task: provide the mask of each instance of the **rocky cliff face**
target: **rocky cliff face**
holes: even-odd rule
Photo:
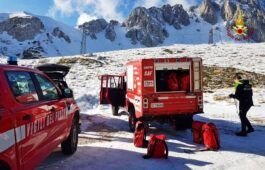
[[[184,29],[191,24],[190,18],[196,18],[195,22],[199,23],[200,21],[199,17],[211,25],[215,25],[226,20],[230,23],[234,23],[237,17],[238,10],[243,10],[244,14],[248,21],[248,23],[255,29],[252,39],[257,42],[265,42],[264,33],[265,32],[264,25],[264,11],[262,8],[259,0],[224,0],[220,1],[208,0],[202,0],[199,6],[192,7],[192,12],[190,9],[189,13],[183,9],[182,5],[178,4],[172,6],[167,4],[161,7],[162,8],[154,7],[149,8],[139,7],[134,9],[129,16],[122,24],[125,29],[125,37],[130,39],[132,45],[140,44],[149,47],[157,46],[163,43],[169,36],[168,27],[171,26],[176,30]],[[115,29],[116,24],[108,23],[103,18],[86,23],[81,27],[85,28],[92,39],[97,39],[97,34],[101,32],[105,32],[105,38],[111,41],[115,41],[117,33]],[[239,4],[240,9],[238,9],[237,4]],[[218,20],[218,18],[222,18],[223,20]],[[194,12],[199,10],[199,13]],[[197,31],[200,29],[194,29]]]
[[[126,37],[131,39],[132,43],[135,44],[139,42],[147,47],[156,46],[164,41],[163,40],[167,37],[167,33],[163,25],[164,20],[162,19],[162,15],[161,11],[157,8],[154,7],[149,10],[140,6],[133,11],[129,17],[125,22],[125,25],[127,29]]]
[[[54,56],[61,55],[78,54],[77,50],[80,51],[80,32],[77,30],[55,21],[50,18],[46,17],[38,16],[24,12],[8,14],[10,13],[0,13],[0,55],[14,55],[24,59],[39,58],[45,56]]]
[[[71,43],[71,40],[69,36],[65,33],[58,27],[55,27],[53,30],[52,35],[59,38],[63,38],[66,42]]]
[[[172,6],[168,5],[164,5],[164,6],[160,8],[154,7],[147,9],[143,7],[139,7],[134,9],[129,16],[123,23],[122,25],[126,30],[125,36],[130,39],[132,44],[136,44],[139,43],[147,47],[151,47],[156,46],[163,43],[164,40],[168,37],[168,33],[166,29],[166,24],[172,26],[177,30],[182,28],[182,26],[186,26],[190,24],[189,17],[188,13],[183,9],[182,5],[178,5]],[[111,41],[114,41],[116,37],[116,33],[115,26],[120,24],[116,21],[110,21],[110,24],[103,19],[98,19],[82,24],[79,28],[85,29],[88,35],[93,39],[97,39],[97,34],[101,32],[105,32],[105,37]]]
[[[125,25],[127,30],[126,37],[130,38],[133,44],[135,44],[138,42],[148,47],[156,46],[163,43],[164,40],[168,37],[168,33],[166,29],[166,24],[171,25],[176,29],[181,29],[182,25],[186,26],[190,24],[189,17],[188,13],[183,9],[182,5],[177,5],[173,6],[165,5],[161,8],[152,7],[147,9],[143,7],[139,7],[134,10],[133,11],[125,22]]]
[[[2,22],[0,22],[0,33],[6,32],[11,36],[12,36],[17,40],[22,42],[22,41],[34,39],[34,37],[43,31],[44,27],[44,26],[40,19],[36,17],[31,16],[29,17],[23,17],[25,18],[18,17],[14,17],[6,20]]]
[[[203,0],[202,4],[199,6],[200,16],[206,21],[211,24],[216,24],[217,22],[217,12],[219,9],[218,5],[210,0]]]
[[[84,30],[88,36],[89,35],[92,39],[97,39],[97,34],[103,32],[105,32],[105,38],[111,40],[109,41],[114,41],[116,37],[115,26],[116,26],[120,23],[118,21],[112,20],[108,23],[105,19],[96,19],[85,23],[79,26],[79,28]]]

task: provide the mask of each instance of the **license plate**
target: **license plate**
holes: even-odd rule
[[[151,103],[151,108],[163,108],[164,106],[164,104],[162,103]]]

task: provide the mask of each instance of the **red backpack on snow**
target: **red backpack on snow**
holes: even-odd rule
[[[150,138],[148,145],[147,155],[144,155],[143,157],[144,159],[155,158],[163,158],[167,159],[168,157],[168,148],[166,142],[165,143],[166,136],[162,134],[163,135],[156,135],[152,134],[151,133]]]
[[[134,142],[135,147],[145,147],[147,146],[146,135],[146,131],[145,124],[141,121],[137,121],[136,124],[135,129],[133,142]]]
[[[193,139],[194,143],[201,144],[203,143],[202,128],[203,125],[207,123],[205,122],[197,121],[193,121],[192,123],[192,127]]]
[[[202,126],[203,140],[205,147],[208,150],[215,150],[215,151],[219,149],[220,147],[220,142],[219,133],[215,125],[216,124],[211,123],[207,123]]]

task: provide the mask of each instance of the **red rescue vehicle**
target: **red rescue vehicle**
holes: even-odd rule
[[[156,119],[170,121],[179,129],[183,129],[191,127],[192,120],[194,114],[203,113],[203,105],[202,60],[201,58],[169,58],[147,59],[143,59],[127,63],[126,68],[127,66],[126,76],[104,75],[101,76],[100,104],[111,104],[113,109],[113,114],[117,116],[119,107],[123,107],[125,106],[129,114],[129,126],[132,131],[134,131],[136,120],[148,121]]]
[[[77,149],[79,125],[79,109],[73,97],[72,92],[69,88],[58,87],[59,80],[63,81],[62,76],[69,71],[69,67],[54,65],[43,67],[44,71],[52,68],[55,70],[53,75],[59,76],[57,82],[52,81],[49,76],[38,70],[22,67],[6,65],[0,65],[0,170],[6,170],[10,169],[15,170],[29,170],[33,169],[43,160],[61,143],[63,153],[68,154],[73,154]]]

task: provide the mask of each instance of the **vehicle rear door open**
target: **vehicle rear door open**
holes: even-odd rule
[[[124,77],[122,76],[108,75],[104,75],[102,77],[101,75],[101,80],[100,99],[100,104],[110,104],[114,106],[124,106],[125,104],[125,94],[126,90],[125,86]]]
[[[170,62],[167,62],[163,63],[155,63],[155,75],[156,87],[155,91],[158,93],[165,92],[189,92],[192,90],[191,87],[191,62],[178,62],[174,63]]]

